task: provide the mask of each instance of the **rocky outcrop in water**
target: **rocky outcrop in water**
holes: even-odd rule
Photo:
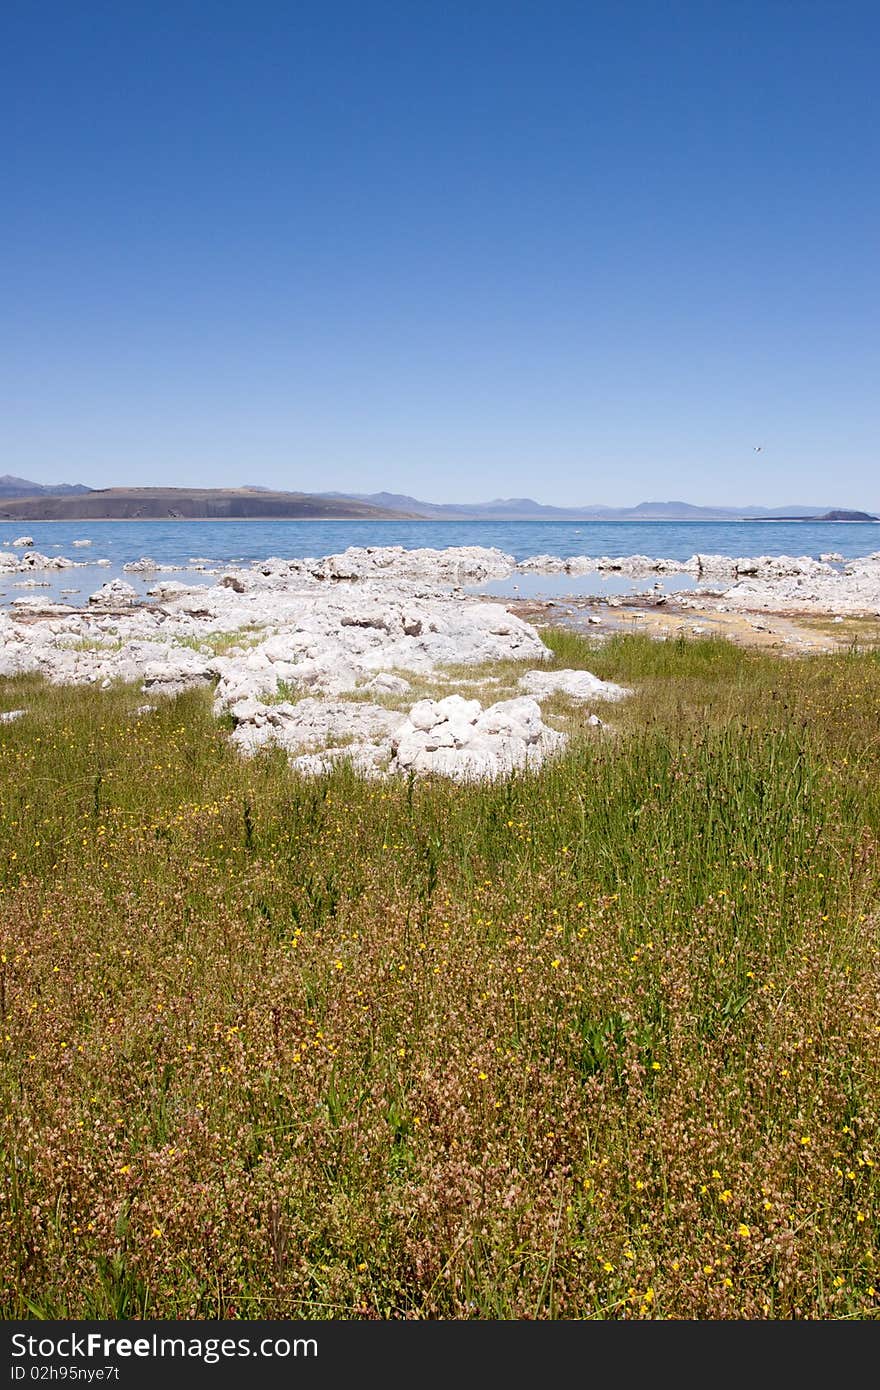
[[[848,614],[862,614],[874,616],[880,614],[880,553],[849,562],[837,571],[830,565],[810,572],[772,577],[765,574],[743,579],[723,592],[722,601],[729,608],[748,611]]]
[[[86,562],[78,562],[64,556],[49,557],[36,550],[28,549],[26,554],[17,555],[5,550],[0,550],[0,575],[15,573],[22,573],[35,570],[63,570],[84,566]],[[12,544],[20,545],[20,541]],[[29,546],[34,543],[29,540]]]
[[[639,577],[655,574],[688,574],[698,578],[727,579],[743,576],[774,578],[793,576],[808,576],[836,573],[831,565],[808,556],[795,557],[783,556],[736,557],[717,554],[700,553],[683,560],[655,558],[640,554],[618,557],[573,556],[565,558],[549,555],[536,555],[520,562],[516,567],[517,572],[525,573],[582,575],[594,573]]]

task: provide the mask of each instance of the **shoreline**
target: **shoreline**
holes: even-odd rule
[[[212,691],[213,714],[230,718],[232,743],[247,756],[270,744],[284,749],[294,771],[319,776],[343,760],[367,777],[432,774],[468,781],[504,776],[520,768],[536,769],[571,737],[574,704],[597,735],[609,727],[596,709],[634,693],[599,680],[587,669],[551,669],[551,650],[537,626],[566,628],[600,646],[613,634],[636,630],[660,641],[713,637],[796,656],[880,643],[880,555],[836,569],[830,562],[788,557],[693,556],[686,566],[635,555],[620,561],[535,556],[518,568],[507,553],[483,546],[411,549],[357,546],[319,559],[269,559],[211,570],[212,584],[180,582],[146,557],[127,566],[141,593],[124,576],[109,577],[81,608],[40,597],[15,599],[0,615],[0,675],[41,674],[54,684],[91,685],[97,693],[133,681],[151,700],[199,688]],[[639,580],[663,574],[669,582],[687,566],[702,588],[666,593],[661,580],[634,593],[522,599],[473,591],[516,573],[551,573],[560,586],[603,567]],[[80,563],[32,552],[9,558],[8,573],[78,567]]]
[[[605,600],[580,597],[515,602],[509,605],[510,612],[539,627],[546,625],[576,631],[595,639],[620,633],[639,632],[663,641],[679,638],[717,637],[745,647],[775,651],[788,656],[847,650],[854,644],[865,647],[880,647],[880,617],[876,614],[820,615],[794,610],[767,612],[760,610],[727,611],[701,596],[701,602],[684,604],[670,598],[660,606],[644,602],[640,595],[624,597],[609,605]]]

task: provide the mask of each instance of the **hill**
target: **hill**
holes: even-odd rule
[[[40,484],[15,476],[7,474],[0,477],[0,498],[17,498],[47,495],[81,495],[87,493],[92,490],[82,484],[68,484],[64,483],[49,485]]]
[[[0,503],[0,519],[15,520],[184,519],[262,519],[271,518],[380,520],[405,518],[409,514],[355,499],[246,488],[232,489],[113,488],[98,490],[86,490],[77,494],[47,494],[3,499]]]

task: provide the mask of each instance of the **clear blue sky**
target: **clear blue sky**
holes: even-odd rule
[[[580,0],[403,0],[399,2],[129,0],[4,1],[2,21],[3,184],[0,357],[0,470],[51,483],[275,486],[302,490],[400,491],[437,501],[528,495],[552,504],[631,504],[647,498],[725,504],[804,502],[880,509],[880,137],[880,5],[839,0]]]

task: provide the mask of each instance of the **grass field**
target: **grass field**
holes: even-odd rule
[[[241,760],[204,694],[190,693],[141,715],[139,688],[57,689],[26,677],[0,683],[0,711],[24,706],[28,717],[0,726],[0,987],[4,1184],[0,1226],[0,1312],[7,1318],[876,1318],[880,1312],[878,1126],[880,1107],[880,657],[861,651],[786,660],[716,642],[618,638],[596,648],[572,633],[545,631],[559,666],[581,666],[636,689],[631,700],[598,711],[613,727],[597,734],[559,704],[549,707],[576,727],[571,750],[539,772],[480,787],[359,780],[343,767],[326,779],[296,780],[279,752]]]

